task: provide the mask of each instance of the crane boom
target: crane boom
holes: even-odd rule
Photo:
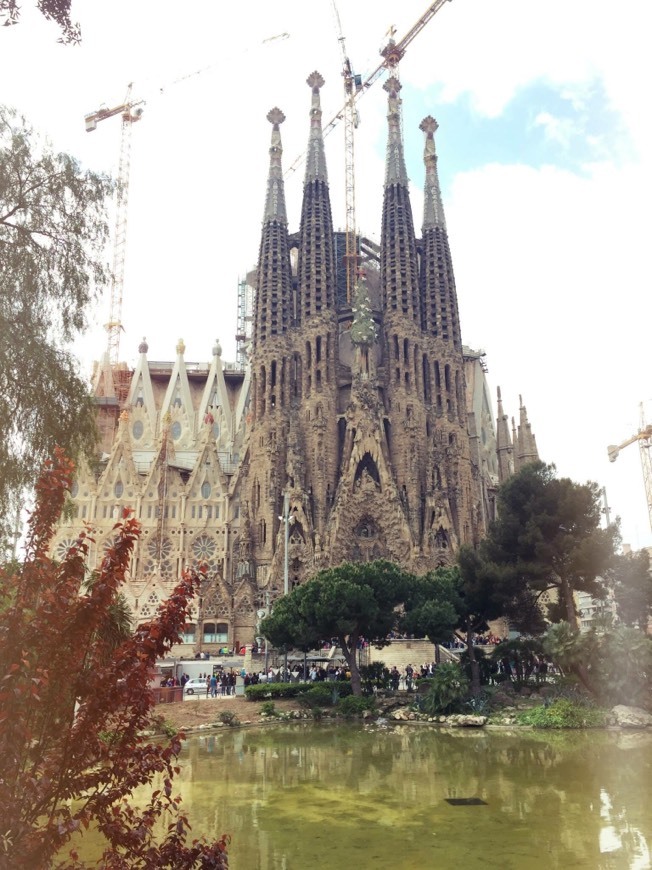
[[[633,443],[638,442],[642,468],[646,498],[650,524],[652,529],[652,425],[646,425],[643,402],[640,406],[640,426],[638,432],[618,445],[611,445],[607,448],[609,461],[614,463],[621,450]]]
[[[112,108],[101,108],[85,116],[86,131],[91,132],[96,130],[98,122],[120,114],[122,121],[121,142],[116,195],[116,212],[114,232],[113,264],[110,293],[109,318],[105,326],[108,336],[108,354],[111,365],[115,367],[119,361],[120,334],[122,330],[122,308],[126,251],[126,244],[132,124],[142,117],[144,100],[131,100],[132,85],[130,82],[124,102]]]
[[[394,70],[397,65],[404,55],[408,46],[441,8],[446,3],[452,0],[435,0],[407,33],[397,42],[391,40],[381,52],[383,60],[355,89],[350,99],[347,99],[344,105],[323,128],[323,136],[328,135],[346,115],[347,108],[350,104],[354,108],[359,99],[386,70]],[[306,154],[304,150],[293,162],[286,171],[286,175],[297,170],[303,164]]]

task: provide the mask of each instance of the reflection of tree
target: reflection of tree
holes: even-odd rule
[[[631,867],[631,857],[641,851],[640,829],[650,835],[650,823],[645,817],[647,783],[643,778],[652,758],[652,734],[516,732],[509,733],[449,731],[401,726],[383,729],[309,724],[305,726],[282,726],[253,731],[222,731],[209,737],[192,738],[184,751],[181,792],[194,828],[209,837],[225,829],[235,834],[231,850],[235,867],[279,867],[284,857],[288,867],[329,867],[349,864],[354,853],[364,854],[363,866],[386,866],[389,854],[395,870],[424,866],[477,865],[489,848],[500,849],[503,870],[526,868],[597,870]],[[612,827],[621,849],[607,858],[600,853],[600,838],[606,826]],[[446,797],[481,797],[487,807],[449,807]],[[599,815],[607,794],[610,808],[608,815]]]

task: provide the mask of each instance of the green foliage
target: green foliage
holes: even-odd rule
[[[9,412],[0,415],[0,524],[5,537],[14,520],[16,503],[23,488],[32,486],[43,463],[59,445],[71,456],[92,452],[96,439],[93,406],[85,378],[80,375],[77,361],[67,348],[86,326],[86,311],[109,278],[104,263],[107,238],[106,202],[114,187],[107,177],[83,170],[74,158],[64,153],[55,153],[15,111],[0,106],[0,324],[0,394]]]
[[[652,639],[642,634],[639,630],[623,626],[616,626],[612,631],[606,632],[595,641],[595,652],[592,662],[592,670],[597,671],[598,694],[601,700],[610,705],[622,704],[649,707],[651,703],[652,677]]]
[[[429,715],[436,715],[460,712],[469,693],[469,682],[459,665],[451,662],[438,665],[432,678],[427,692],[423,697],[420,703],[421,710]]]
[[[372,697],[363,697],[351,695],[343,698],[338,702],[337,711],[344,719],[349,719],[361,716],[366,711],[374,712],[376,708],[375,705],[375,699]]]
[[[414,579],[405,602],[405,612],[401,627],[403,631],[418,637],[427,637],[433,644],[446,642],[452,639],[463,608],[461,597],[461,579],[458,567],[451,568],[439,568],[435,571]]]
[[[484,650],[476,647],[473,651],[478,667],[481,685],[487,685],[496,668]],[[459,657],[460,666],[469,680],[472,681],[472,665],[468,649],[464,649],[461,653]]]
[[[495,646],[491,653],[491,659],[495,664],[504,659],[508,660],[511,669],[514,673],[514,679],[520,683],[527,683],[534,671],[536,659],[543,654],[543,644],[539,638],[521,637],[503,641]]]
[[[172,738],[176,737],[179,733],[179,729],[175,725],[161,717],[158,723],[158,729],[165,737]]]
[[[543,640],[544,648],[564,671],[580,677],[584,686],[593,697],[608,705],[622,704],[648,706],[652,684],[652,640],[637,630],[620,625],[598,635],[595,631],[577,635],[568,624],[563,622],[550,627]]]
[[[263,701],[268,699],[293,698],[312,687],[313,683],[308,682],[300,683],[268,683],[249,686],[245,689],[245,696],[248,701]]]
[[[647,629],[648,621],[652,613],[652,575],[650,571],[650,559],[647,550],[642,550],[637,553],[631,553],[624,555],[620,555],[616,558],[610,578],[610,585],[614,595],[619,619],[627,626],[634,626],[645,633]]]
[[[260,714],[267,716],[272,716],[276,715],[277,711],[275,703],[272,701],[264,701],[260,707]]]
[[[36,507],[31,516],[23,564],[0,568],[0,601],[9,603],[0,613],[0,774],[0,839],[9,847],[2,867],[50,867],[57,856],[58,867],[80,870],[83,866],[72,851],[68,862],[62,851],[75,831],[92,826],[105,836],[103,855],[92,866],[190,868],[195,866],[226,867],[226,840],[188,842],[189,826],[172,788],[182,736],[150,740],[158,719],[149,682],[155,665],[179,639],[195,593],[204,577],[187,571],[152,619],[123,640],[104,630],[132,560],[134,547],[141,531],[137,520],[125,515],[114,527],[114,534],[93,584],[85,585],[89,535],[83,530],[60,562],[49,559],[48,552],[74,468],[59,450],[36,485]],[[147,788],[157,775],[162,787],[144,794],[137,807],[129,799],[136,787]]]
[[[549,728],[553,729],[599,727],[605,725],[605,712],[589,705],[572,701],[568,699],[561,698],[554,701],[549,706],[543,705],[518,713],[517,718],[519,724],[531,726],[537,728]]]
[[[219,713],[218,720],[225,725],[232,727],[238,726],[241,724],[235,712],[228,710],[224,710]]]
[[[319,682],[314,684],[308,690],[301,693],[298,697],[300,702],[305,706],[311,708],[329,706],[334,703],[333,695],[336,683]]]
[[[389,685],[389,672],[384,663],[380,661],[376,661],[360,668],[360,673],[364,695],[372,695],[375,689],[386,689]]]
[[[618,527],[613,524],[607,529],[601,528],[602,512],[601,489],[596,483],[578,484],[567,478],[556,478],[554,466],[531,462],[506,482],[498,492],[498,520],[492,524],[483,546],[483,552],[489,561],[501,567],[519,581],[522,588],[536,595],[554,588],[561,607],[555,614],[556,619],[562,617],[573,623],[575,619],[574,592],[583,591],[595,598],[604,598],[605,590],[600,578],[610,569],[614,556],[614,549],[619,540]],[[520,606],[511,608],[517,618]]]
[[[367,563],[347,563],[320,572],[307,582],[299,586],[277,603],[272,614],[261,622],[260,632],[275,645],[296,648],[324,637],[337,637],[351,673],[351,679],[354,694],[360,694],[362,689],[356,654],[359,639],[363,637],[377,647],[387,646],[389,634],[397,628],[400,617],[399,608],[408,596],[414,577],[390,562],[380,560]]]

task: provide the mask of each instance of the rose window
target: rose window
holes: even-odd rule
[[[63,561],[65,558],[68,551],[75,543],[75,538],[64,538],[55,546],[54,553],[54,558],[58,561]]]

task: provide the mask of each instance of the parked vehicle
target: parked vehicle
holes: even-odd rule
[[[188,695],[206,693],[206,679],[190,679],[185,685],[184,689],[184,693]]]

